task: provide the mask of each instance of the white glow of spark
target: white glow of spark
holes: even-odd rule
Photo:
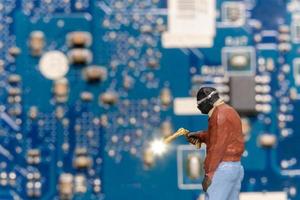
[[[167,148],[166,142],[165,144],[163,141],[164,140],[154,140],[150,145],[150,147],[153,153],[156,155],[160,156],[166,152]]]

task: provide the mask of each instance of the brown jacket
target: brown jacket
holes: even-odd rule
[[[242,132],[242,128],[240,116],[238,114],[233,108],[226,104],[221,104],[215,108],[209,120],[209,125],[207,131],[201,132],[198,135],[201,141],[207,145],[207,154],[204,165],[206,175],[207,175],[211,180],[220,162],[225,161],[240,161],[242,154],[244,151],[244,140]]]

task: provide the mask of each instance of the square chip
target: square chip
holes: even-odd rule
[[[227,25],[238,26],[242,26],[245,24],[246,18],[246,7],[244,3],[243,2],[227,1],[222,4],[222,22]]]
[[[255,108],[256,104],[255,96],[256,94],[255,89],[255,85],[256,85],[254,76],[235,76],[230,78],[230,104],[241,114],[249,115],[257,113]]]

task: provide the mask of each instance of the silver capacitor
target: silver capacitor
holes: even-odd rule
[[[201,156],[195,153],[191,153],[193,154],[188,155],[187,162],[187,173],[189,178],[192,179],[196,179],[200,178],[200,177],[203,173],[203,163],[200,157]]]

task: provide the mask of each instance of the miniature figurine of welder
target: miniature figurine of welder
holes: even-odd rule
[[[244,170],[240,162],[244,149],[244,141],[240,116],[238,114],[233,108],[225,103],[220,97],[216,89],[211,87],[202,87],[197,94],[197,106],[202,114],[208,114],[209,118],[208,131],[192,132],[186,135],[188,141],[193,144],[199,147],[204,142],[206,145],[207,154],[204,162],[205,176],[202,185],[203,189],[206,193],[205,200],[238,200],[244,174]]]

